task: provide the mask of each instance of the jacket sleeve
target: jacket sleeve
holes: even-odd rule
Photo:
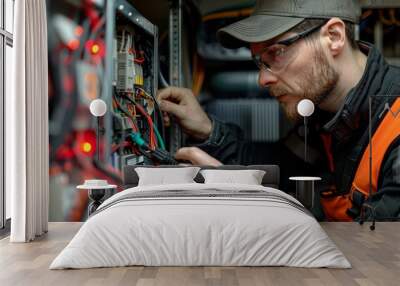
[[[222,122],[211,116],[210,117],[213,123],[213,127],[210,137],[205,142],[199,143],[192,142],[190,145],[198,147],[220,161],[224,164],[235,165],[239,164],[242,165],[275,164],[280,166],[280,185],[283,190],[293,189],[293,184],[287,179],[291,176],[298,175],[299,170],[305,170],[305,164],[303,160],[293,152],[281,141],[269,143],[267,142],[252,142],[244,140],[241,129],[236,125]],[[309,169],[311,174],[316,170]]]
[[[397,146],[391,149],[383,163],[380,174],[380,178],[378,184],[378,189],[377,193],[372,196],[372,206],[374,207],[376,215],[376,219],[389,219],[400,218],[400,144],[396,144]],[[369,217],[371,214],[369,211],[368,213]],[[398,139],[396,143],[400,143]]]
[[[241,129],[237,126],[233,124],[225,123],[212,116],[209,116],[212,122],[212,130],[209,138],[205,141],[200,143],[198,142],[189,142],[190,145],[198,147],[207,153],[220,161],[225,164],[241,164],[237,151],[241,142],[243,141],[243,134]]]
[[[244,165],[257,164],[277,164],[285,160],[280,157],[281,151],[279,151],[281,144],[277,143],[258,142],[253,142],[244,140],[243,133],[241,129],[236,125],[229,123],[225,123],[212,116],[210,116],[213,125],[211,135],[205,142],[192,144],[190,145],[198,147],[220,161],[225,164],[240,164]]]

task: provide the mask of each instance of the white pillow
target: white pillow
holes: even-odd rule
[[[134,169],[138,175],[139,179],[138,186],[153,185],[176,184],[195,183],[194,179],[201,168],[197,167],[193,167],[171,168],[154,168],[138,167]]]
[[[200,171],[205,180],[205,183],[231,183],[242,184],[257,185],[261,185],[264,176],[266,172],[261,170],[222,170],[208,169]]]

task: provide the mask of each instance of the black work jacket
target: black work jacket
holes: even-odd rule
[[[380,97],[374,95],[400,95],[400,68],[389,65],[377,49],[367,43],[360,43],[361,50],[368,56],[366,69],[360,82],[349,92],[341,109],[335,114],[329,114],[317,109],[310,119],[309,137],[308,141],[309,147],[307,165],[304,161],[304,128],[302,124],[295,127],[289,135],[277,143],[261,143],[247,142],[243,139],[241,131],[236,125],[224,123],[212,117],[213,125],[212,133],[207,141],[196,145],[225,164],[278,164],[281,169],[281,189],[289,192],[294,189],[293,183],[288,180],[289,176],[308,175],[320,175],[323,179],[323,183],[319,186],[321,190],[333,185],[339,194],[348,193],[360,160],[369,142],[368,130],[369,122],[369,97],[372,96],[372,130],[377,128],[379,121],[378,116],[382,111],[386,102],[393,102],[396,98]],[[378,219],[400,217],[400,162],[398,158],[400,150],[400,138],[392,144],[384,158],[379,176],[378,191],[372,198],[377,214]],[[331,169],[327,153],[327,146],[321,139],[322,133],[331,137],[330,152],[333,158],[334,171]]]

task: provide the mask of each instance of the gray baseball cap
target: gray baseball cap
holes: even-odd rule
[[[251,16],[218,30],[217,37],[221,44],[227,48],[237,48],[248,45],[250,43],[254,43],[266,41],[278,36],[288,31],[306,19],[329,19],[335,17],[354,23],[358,23],[359,18],[361,11],[358,0],[258,0]]]

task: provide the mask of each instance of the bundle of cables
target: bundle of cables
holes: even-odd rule
[[[113,97],[113,104],[123,113],[130,119],[132,126],[132,132],[126,137],[130,140],[136,145],[141,153],[146,156],[161,163],[171,164],[173,165],[178,163],[165,149],[165,145],[163,140],[156,126],[155,126],[151,117],[145,110],[142,106],[133,100],[126,94],[122,93],[117,96],[117,92],[115,90]],[[146,119],[149,128],[148,143],[143,139],[140,133],[139,129],[135,124],[136,119],[133,113],[128,111],[119,100],[119,97],[126,99],[129,103],[133,105],[138,112]]]
[[[155,130],[156,134],[160,142],[163,146],[164,144],[165,143],[160,141],[163,141],[159,139],[164,138],[165,138],[163,119],[163,117],[162,112],[158,103],[156,99],[150,94],[146,92],[143,88],[136,86],[136,90],[140,96],[144,97],[150,100],[155,108],[159,117],[158,120],[157,119],[155,115],[154,120],[155,121],[158,121],[160,124],[162,133],[162,137],[161,136],[155,123],[154,122]],[[148,107],[147,107],[148,111],[148,113],[150,113],[153,111],[148,109],[150,108]],[[165,146],[161,148],[165,149]]]

